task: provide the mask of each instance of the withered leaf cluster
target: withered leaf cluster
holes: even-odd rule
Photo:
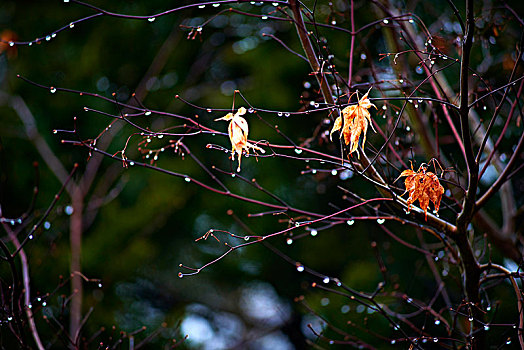
[[[419,168],[417,172],[412,169],[404,170],[398,178],[406,176],[405,183],[406,190],[403,195],[409,192],[409,198],[407,199],[408,205],[408,210],[413,203],[417,200],[419,201],[420,208],[424,210],[426,221],[427,219],[427,210],[429,206],[429,201],[433,202],[435,209],[435,213],[438,213],[442,196],[444,192],[444,189],[439,180],[436,174],[428,171],[428,164],[424,163]]]

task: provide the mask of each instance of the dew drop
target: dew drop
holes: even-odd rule
[[[286,241],[287,244],[290,245],[294,242],[293,241],[291,238],[288,238]]]
[[[310,232],[310,235],[314,237],[315,236],[318,234],[318,231],[314,229],[313,228]]]
[[[414,23],[414,20],[413,19],[409,19],[408,22],[410,23]]]
[[[31,241],[34,237],[31,233],[28,237]]]
[[[28,304],[28,308],[31,309],[32,309],[32,304]]]
[[[297,148],[295,148],[295,153],[297,154],[301,154],[302,152],[302,150]]]
[[[58,90],[54,87],[51,87],[50,90],[51,93],[54,93]]]
[[[151,17],[149,18],[148,19],[149,22],[154,22],[156,18],[155,17]]]
[[[98,288],[102,288],[102,283],[98,283]]]
[[[70,27],[71,29],[74,28],[74,23],[71,22],[69,25],[69,29]]]
[[[511,339],[508,339],[506,342],[507,345],[511,344]]]
[[[285,113],[284,116],[286,117],[290,117],[291,114],[289,113]]]
[[[155,160],[153,161],[157,161],[158,159],[158,155],[155,155],[153,159]]]
[[[417,66],[415,70],[417,74],[422,74],[423,72],[423,70],[421,66]]]
[[[221,5],[219,3],[215,3],[211,6],[215,7],[219,7]]]
[[[10,41],[9,44],[9,46],[13,47],[15,44],[13,41]]]
[[[403,84],[404,82],[403,78],[402,80],[401,78],[399,81],[400,84]]]
[[[197,7],[201,9],[205,8],[206,5],[200,5]]]
[[[43,302],[42,305],[44,307],[46,307],[47,303],[45,302]]]
[[[384,19],[383,22],[384,24],[388,24],[389,22],[389,20],[388,19]]]
[[[368,56],[364,53],[360,53],[362,54],[360,56],[361,60],[365,60],[367,57]]]
[[[190,182],[192,180],[188,177],[184,177],[186,178],[184,179],[186,182]]]
[[[134,166],[136,164],[132,161],[130,161],[129,164],[130,166]]]
[[[378,218],[380,219],[377,219],[377,223],[379,224],[383,224],[385,221],[386,220],[382,218]]]
[[[439,325],[441,321],[438,319],[437,318],[434,322],[435,325]]]
[[[245,236],[244,239],[245,241],[249,241],[250,237],[249,236]]]
[[[11,321],[13,319],[10,315],[7,319],[9,321]]]
[[[319,104],[318,103],[314,103],[314,107],[317,108],[319,107]]]
[[[490,311],[491,310],[491,306],[487,306],[486,309],[486,311]]]
[[[433,342],[436,343],[438,342],[438,338],[434,337],[436,338],[433,338]]]
[[[180,272],[179,271],[178,276],[179,278],[183,278],[184,275]]]
[[[283,117],[283,113],[282,112],[278,112],[277,115],[281,117],[282,115]]]
[[[349,225],[350,226],[354,224],[354,220],[348,220],[346,221],[347,225]]]
[[[327,283],[331,282],[330,281],[329,277],[325,277],[323,280],[323,283],[327,284]]]
[[[40,296],[39,298],[38,296],[37,301],[40,302],[41,300]]]
[[[50,36],[53,38],[55,38],[57,34],[55,33],[54,33]]]
[[[487,325],[485,325],[484,328],[485,331],[487,331],[491,328]]]
[[[396,343],[396,340],[391,340],[391,342],[390,342],[392,345]]]
[[[298,265],[297,268],[298,273],[299,272],[303,272],[304,270],[304,266],[302,265]]]
[[[467,319],[471,322],[473,322],[474,318],[471,316]]]
[[[49,35],[48,34],[45,38],[46,41],[50,41],[51,40],[51,36]]]
[[[72,206],[69,205],[65,207],[64,211],[66,215],[72,215],[74,210]]]
[[[161,134],[157,136],[158,139],[162,139],[164,136],[165,135]]]
[[[406,131],[410,132],[409,131],[411,130],[410,126],[406,126]]]
[[[262,16],[261,19],[263,20],[267,20],[268,18],[268,16]]]
[[[147,116],[151,115],[152,112],[148,110],[149,111],[145,111],[144,115]]]
[[[329,342],[330,345],[333,345],[334,343],[333,339],[332,341],[331,339]]]
[[[384,111],[387,110],[387,106],[385,105],[383,105],[382,108]]]
[[[338,173],[339,172],[335,169],[334,168],[331,172],[332,175],[336,176]]]

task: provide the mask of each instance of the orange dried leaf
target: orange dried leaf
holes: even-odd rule
[[[409,196],[407,200],[409,210],[411,205],[418,200],[421,209],[424,210],[426,221],[427,219],[427,211],[430,200],[434,205],[436,214],[438,213],[442,196],[444,192],[444,188],[440,183],[438,177],[433,173],[427,171],[427,164],[422,164],[417,172],[413,171],[412,169],[404,170],[398,178],[406,176],[405,183],[406,190],[403,195],[409,191]]]
[[[240,172],[241,157],[244,150],[249,155],[249,148],[265,153],[263,149],[247,141],[249,130],[247,122],[241,115],[244,115],[246,113],[246,109],[242,107],[234,114],[229,112],[226,116],[216,119],[216,121],[223,120],[230,121],[228,128],[229,137],[232,145],[232,159],[234,162],[235,154],[236,152],[239,164],[238,165],[237,172]]]
[[[370,90],[359,100],[357,104],[348,106],[342,110],[342,117],[337,118],[331,131],[330,136],[335,131],[342,129],[340,138],[344,137],[345,144],[350,146],[349,154],[357,150],[360,136],[363,135],[362,148],[364,149],[368,127],[370,124],[374,132],[375,131],[372,123],[370,113],[368,110],[371,106],[378,108],[368,100],[368,95]]]

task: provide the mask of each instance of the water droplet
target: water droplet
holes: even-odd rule
[[[314,168],[312,171],[312,174],[316,174],[317,172],[316,168],[315,170]]]
[[[211,6],[215,7],[219,7],[221,5],[219,3],[215,3]]]
[[[157,161],[158,159],[158,155],[155,155],[153,159],[155,160],[153,161]]]
[[[353,220],[348,220],[346,221],[347,225],[351,225],[350,226],[354,224],[355,221]]]
[[[414,20],[413,19],[409,19],[408,22],[410,23],[414,23]]]
[[[47,303],[45,302],[43,302],[42,305],[44,307],[46,307]]]
[[[250,237],[251,236],[245,236],[244,239],[245,241],[249,241]]]
[[[70,29],[74,28],[74,24],[72,21],[69,25],[69,28],[72,28]]]
[[[28,304],[28,308],[31,309],[32,309],[32,304]]]
[[[507,345],[511,344],[511,339],[508,339],[506,342]]]
[[[278,112],[277,115],[281,117],[283,114],[282,112]]]
[[[438,319],[436,319],[434,322],[435,325],[438,325],[442,322]]]
[[[9,41],[9,46],[12,47],[16,44],[12,41]]]
[[[263,20],[267,20],[268,18],[268,16],[262,16],[261,19]]]
[[[294,242],[293,241],[291,238],[288,238],[286,241],[287,244],[290,245]]]
[[[385,221],[386,220],[382,218],[378,218],[380,219],[377,219],[377,223],[379,224],[383,224]]]
[[[368,56],[364,53],[360,53],[362,54],[360,56],[361,60],[365,60],[367,57]]]
[[[438,338],[434,337],[436,338],[433,338],[433,342],[437,343],[438,342]]]
[[[295,153],[297,154],[301,154],[302,152],[302,150],[297,148],[295,148]]]
[[[63,0],[64,3],[69,3],[69,0]]]
[[[34,237],[31,233],[28,237],[31,241]]]
[[[149,22],[154,22],[156,18],[155,17],[151,17],[149,18],[148,19]]]
[[[130,166],[134,166],[136,164],[132,161],[130,161],[129,164]]]
[[[332,341],[331,339],[329,342],[330,345],[333,345],[334,343],[333,339]]]
[[[51,36],[49,35],[48,34],[45,38],[46,42],[47,41],[51,40]]]
[[[318,103],[314,103],[314,107],[317,108],[319,107],[319,104]]]
[[[55,38],[57,34],[55,33],[54,33],[50,36],[53,38]]]
[[[490,311],[491,310],[491,306],[487,306],[486,309],[486,311]]]
[[[284,116],[286,117],[290,117],[291,114],[289,113],[285,113]]]
[[[304,267],[303,265],[298,265],[297,267],[297,271],[299,272],[303,272],[305,268]]]
[[[323,283],[327,284],[327,283],[331,282],[330,281],[329,277],[325,277],[323,280]]]
[[[206,5],[200,5],[197,7],[201,9],[205,8]]]
[[[310,232],[310,235],[314,237],[315,236],[318,234],[318,231],[314,229],[313,228]]]
[[[65,207],[64,211],[66,215],[72,215],[74,211],[73,207],[69,205]]]
[[[384,24],[388,24],[389,22],[389,20],[388,19],[384,19],[383,22]]]
[[[487,325],[485,325],[484,328],[485,331],[487,331],[491,328]]]
[[[336,176],[338,173],[339,172],[335,169],[334,168],[331,172],[332,175]]]
[[[423,72],[423,68],[421,66],[417,66],[415,70],[417,74],[422,74]]]
[[[467,319],[471,322],[473,322],[474,318],[471,316]]]
[[[14,220],[10,220],[10,224],[13,225],[15,225],[15,221]]]
[[[396,343],[396,340],[391,340],[391,342],[390,342],[392,345]]]
[[[406,131],[410,132],[409,131],[411,130],[410,126],[406,126]]]
[[[156,137],[159,139],[161,139],[165,136],[161,134]]]
[[[404,82],[403,78],[402,80],[401,78],[399,81],[400,84],[403,84]]]
[[[102,283],[99,283],[98,286],[98,288],[102,288]]]
[[[50,90],[51,93],[54,93],[58,90],[54,87],[51,87]]]
[[[387,106],[385,105],[383,105],[382,108],[384,111],[387,110]]]
[[[37,301],[40,302],[41,300],[40,296],[39,298],[38,296]]]
[[[152,112],[148,110],[149,111],[145,111],[144,115],[147,116],[151,115]]]
[[[186,178],[184,179],[186,182],[190,182],[192,180],[188,177],[184,177]]]
[[[413,299],[411,298],[407,298],[406,301],[408,303],[412,303],[413,301]]]
[[[13,319],[10,315],[7,319],[9,321],[11,321]]]

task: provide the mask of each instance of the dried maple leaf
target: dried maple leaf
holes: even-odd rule
[[[406,176],[405,183],[406,190],[403,195],[409,191],[409,198],[407,199],[408,207],[408,211],[413,203],[418,199],[420,207],[424,210],[426,221],[427,219],[427,211],[430,201],[434,203],[436,215],[439,209],[442,196],[444,192],[444,188],[440,183],[438,178],[434,173],[427,171],[428,167],[428,164],[424,163],[419,168],[417,172],[412,169],[404,170],[398,178]]]
[[[333,127],[330,133],[330,139],[333,132],[342,129],[340,138],[344,137],[345,144],[350,146],[350,154],[357,150],[358,146],[358,142],[361,134],[363,134],[362,149],[364,150],[368,125],[376,132],[372,123],[370,113],[368,110],[371,106],[378,108],[368,100],[368,95],[371,89],[371,87],[366,94],[359,100],[357,104],[348,106],[342,110],[342,116],[340,116],[336,119]]]
[[[216,119],[215,121],[223,120],[230,121],[228,129],[229,136],[232,146],[232,159],[234,162],[235,152],[238,156],[238,165],[237,172],[240,172],[241,157],[244,150],[245,150],[246,154],[249,154],[249,148],[265,153],[263,149],[247,141],[249,129],[247,121],[240,115],[245,115],[246,111],[245,107],[240,107],[235,114],[229,112],[226,116]]]

